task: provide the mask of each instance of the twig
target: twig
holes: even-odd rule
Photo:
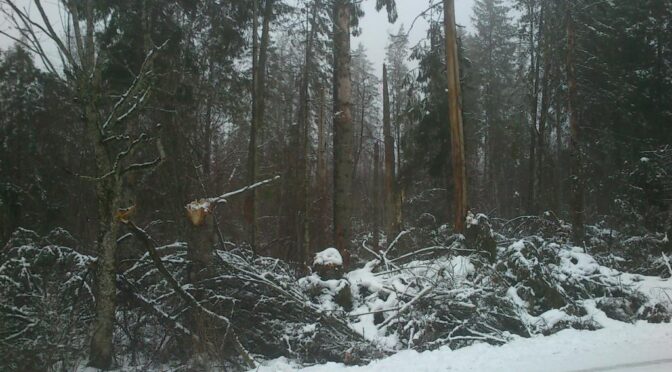
[[[380,253],[380,257],[381,257],[384,264],[386,270],[389,270],[389,264],[392,262],[387,259],[387,255],[394,247],[401,237],[409,233],[411,231],[409,230],[405,230],[401,232],[397,235],[397,236],[388,246],[385,250]]]
[[[395,245],[399,240],[402,237],[410,232],[410,230],[405,230],[401,232],[397,235],[397,236],[392,242],[386,249],[383,254],[386,255],[390,252]]]
[[[433,286],[429,286],[424,289],[410,301],[402,306],[400,310],[394,315],[388,318],[377,326],[378,330],[388,325],[391,321],[395,319],[410,308],[413,304],[426,295],[432,291]]]

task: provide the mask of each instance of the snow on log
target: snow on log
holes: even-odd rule
[[[338,279],[342,276],[343,259],[339,251],[335,248],[332,247],[316,253],[313,263],[314,269],[323,280]]]
[[[343,261],[341,256],[337,249],[332,247],[333,248],[328,248],[320,252],[316,253],[315,258],[313,264],[316,265],[334,265],[341,266]]]

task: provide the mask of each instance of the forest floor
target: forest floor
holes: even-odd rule
[[[494,346],[484,343],[453,350],[445,346],[436,350],[419,353],[413,350],[405,350],[384,359],[375,361],[365,366],[347,366],[336,363],[330,363],[305,367],[299,366],[284,358],[275,359],[262,364],[256,371],[272,372],[304,371],[309,372],[344,371],[379,371],[383,372],[428,371],[546,371],[551,372],[636,371],[659,372],[672,370],[672,323],[655,324],[639,321],[633,324],[621,322],[609,318],[601,311],[596,308],[592,315],[595,321],[605,328],[594,331],[586,331],[567,329],[549,336],[538,336],[530,338],[517,338],[510,342],[501,346]],[[642,276],[641,291],[655,297],[663,293],[665,288],[672,288],[672,280]]]

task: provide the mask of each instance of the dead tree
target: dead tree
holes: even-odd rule
[[[458,59],[456,27],[455,23],[454,0],[444,0],[444,25],[446,49],[446,58],[448,81],[448,100],[450,124],[451,150],[454,190],[454,224],[456,233],[464,233],[465,221],[467,211],[467,186],[464,143],[460,79]]]

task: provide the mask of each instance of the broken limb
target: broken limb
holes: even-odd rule
[[[163,276],[174,291],[184,300],[196,309],[213,320],[223,322],[229,329],[230,325],[230,319],[215,313],[202,306],[193,296],[183,289],[183,288],[165,267],[156,249],[155,243],[146,231],[138,227],[131,221],[120,221],[128,227],[136,238],[141,241],[148,252],[159,272]],[[255,368],[256,364],[248,352],[241,343],[235,331],[231,329],[229,333],[230,340],[233,344],[236,350],[250,368]]]

